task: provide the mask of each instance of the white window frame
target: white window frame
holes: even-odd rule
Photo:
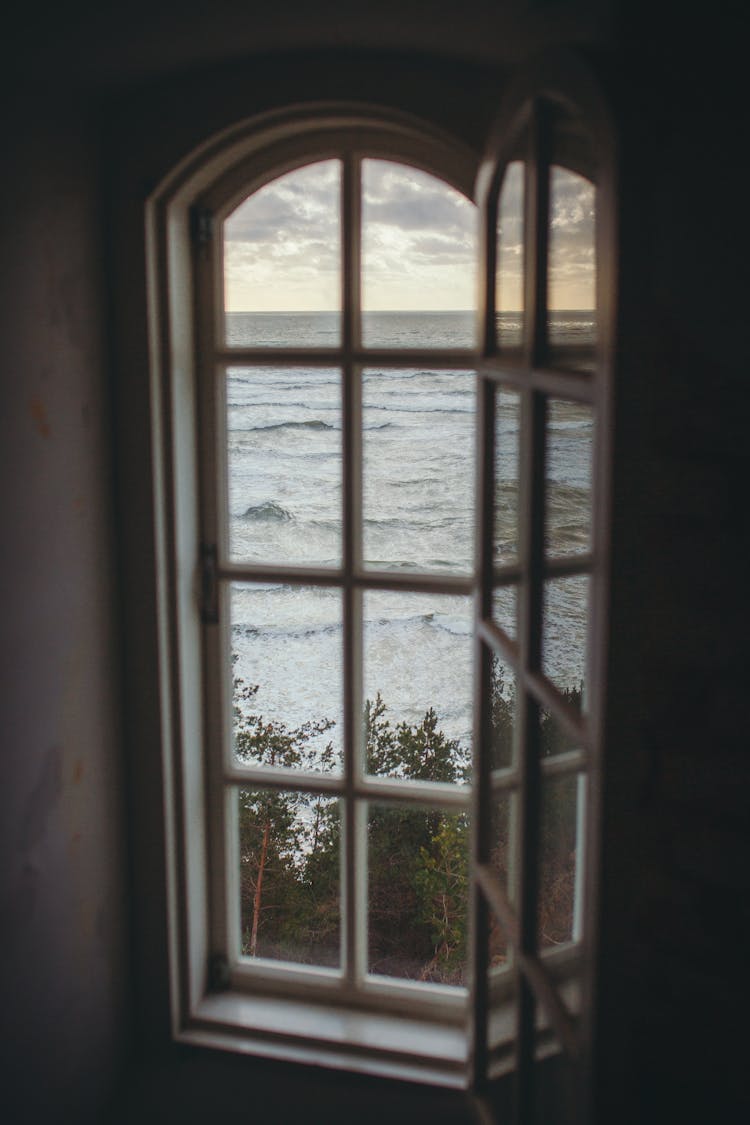
[[[206,829],[230,764],[204,750],[208,738],[227,748],[229,732],[208,725],[203,688],[216,699],[225,688],[216,678],[226,650],[221,626],[202,625],[223,582],[232,576],[283,577],[283,568],[235,568],[205,550],[205,520],[220,522],[224,494],[205,487],[201,464],[215,465],[220,450],[213,374],[218,343],[208,349],[223,301],[223,281],[205,217],[217,211],[219,221],[243,198],[283,171],[344,152],[343,278],[342,347],[318,360],[350,370],[373,363],[482,370],[479,433],[487,435],[487,388],[494,380],[521,387],[530,402],[541,393],[581,396],[581,377],[540,365],[538,319],[520,367],[499,356],[488,329],[495,307],[491,284],[481,286],[482,353],[364,350],[358,335],[359,243],[357,163],[363,156],[389,159],[431,172],[471,198],[477,161],[472,151],[421,122],[378,108],[337,104],[294,108],[233,127],[191,156],[156,190],[147,208],[147,235],[159,610],[158,616],[164,761],[172,1031],[179,1041],[459,1087],[486,1088],[486,1081],[514,1066],[511,1046],[516,1031],[518,1068],[525,1073],[533,1062],[529,1019],[535,996],[550,997],[549,979],[565,974],[566,955],[546,959],[542,980],[535,950],[522,949],[516,969],[489,993],[475,973],[468,1008],[445,988],[366,980],[356,868],[346,863],[346,893],[350,949],[359,949],[344,975],[344,986],[309,970],[266,965],[226,976],[226,910],[211,901],[224,882],[225,859]],[[340,585],[345,596],[346,767],[341,781],[310,774],[294,784],[347,797],[349,835],[363,847],[363,819],[357,812],[367,796],[474,811],[474,964],[482,971],[488,909],[507,917],[508,906],[486,866],[487,768],[479,710],[474,796],[464,789],[363,777],[356,758],[357,630],[354,601],[365,587],[479,595],[477,667],[481,683],[489,648],[519,661],[526,687],[583,737],[590,773],[599,768],[603,676],[591,697],[595,702],[584,729],[533,667],[487,622],[486,597],[494,582],[483,563],[472,578],[379,575],[359,568],[354,544],[348,536]],[[602,321],[615,306],[599,273],[600,336],[596,398],[600,434],[606,431],[611,333]],[[608,451],[600,445],[595,520],[599,538],[592,548],[590,573],[606,574]],[[350,429],[344,448],[345,507],[351,527],[359,502],[358,451]],[[603,579],[597,583],[589,651],[595,671],[603,666],[605,591]],[[499,186],[496,169],[504,145],[494,142],[494,174],[486,164],[479,187],[492,213]],[[237,781],[289,788],[289,775],[239,771]],[[612,227],[606,210],[598,229],[599,254],[611,252]],[[534,822],[534,781],[522,781],[527,825]],[[588,798],[588,840],[595,839],[598,783]],[[517,576],[532,590],[539,580],[536,564],[526,561]],[[285,575],[292,581],[330,582],[332,574],[306,572]],[[550,1019],[565,1037],[570,1029],[552,997]],[[232,349],[228,362],[256,362],[268,356]],[[491,237],[485,238],[486,277],[493,273],[494,217]],[[587,847],[588,887],[595,886],[596,849]],[[489,1001],[496,1005],[492,1047],[486,1036]],[[518,1028],[509,999],[515,981],[520,992]],[[585,957],[593,965],[593,921],[589,922]],[[529,473],[536,478],[544,464],[532,453]],[[487,514],[487,474],[477,483]],[[360,406],[355,399],[345,409],[354,420]],[[309,361],[312,351],[303,349],[297,359]],[[208,270],[198,263],[213,255]],[[517,124],[503,126],[511,137]]]

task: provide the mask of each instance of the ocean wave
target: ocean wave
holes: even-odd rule
[[[405,368],[380,370],[368,367],[363,373],[362,381],[364,385],[371,383],[380,383],[390,381],[412,380],[422,378],[427,378],[431,380],[440,379],[451,376],[464,376],[473,374],[461,369],[453,370],[426,370]]]
[[[435,414],[457,415],[464,414],[473,416],[476,412],[473,406],[467,409],[459,409],[453,406],[437,407],[414,406],[399,404],[387,404],[366,403],[363,408],[364,415],[370,411],[385,411],[403,414]]]
[[[415,486],[423,487],[431,484],[445,486],[445,476],[429,476],[425,475],[417,478],[408,478],[392,479],[388,481],[388,488],[411,488]]]
[[[262,503],[248,507],[243,514],[243,518],[248,520],[260,522],[271,521],[290,521],[294,518],[289,511],[273,501],[264,501]]]
[[[318,636],[333,635],[341,633],[343,627],[341,623],[324,624],[300,628],[268,627],[257,626],[235,621],[232,625],[232,635],[248,638],[274,638],[293,639],[297,640],[311,638]]]
[[[399,628],[407,631],[415,626],[426,626],[454,636],[471,636],[472,622],[468,619],[453,618],[437,614],[434,610],[421,614],[417,614],[406,617],[389,617],[381,616],[365,622],[365,631],[372,627],[389,629]]]
[[[433,531],[448,528],[460,527],[464,524],[463,513],[452,514],[441,517],[431,514],[433,510],[431,506],[414,506],[408,516],[398,516],[377,518],[373,517],[364,517],[363,526],[374,529],[418,531],[420,532]]]
[[[338,427],[318,419],[304,421],[297,421],[279,422],[253,427],[249,427],[247,432],[254,432],[273,431],[283,429],[301,429],[318,431],[327,430],[333,430]]]
[[[437,571],[464,575],[472,569],[472,561],[468,558],[463,559],[457,555],[453,559],[427,558],[411,561],[395,561],[391,559],[381,559],[369,557],[365,559],[366,568],[389,572],[420,573],[426,571]]]
[[[474,383],[472,379],[472,384],[457,388],[449,384],[445,385],[413,388],[400,386],[391,387],[380,385],[366,386],[367,400],[376,396],[388,403],[398,399],[409,400],[425,399],[426,395],[455,398],[460,397],[473,400],[474,392]]]

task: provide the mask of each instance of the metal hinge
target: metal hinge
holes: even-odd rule
[[[217,624],[219,619],[218,598],[217,563],[217,547],[212,544],[201,544],[200,551],[200,607],[201,619],[204,624]]]
[[[190,216],[191,236],[195,244],[200,245],[206,245],[211,242],[213,235],[213,214],[209,210],[198,205],[191,207]]]
[[[227,990],[230,986],[231,982],[231,977],[228,960],[224,954],[217,953],[210,955],[208,963],[208,986],[210,991],[218,992]]]

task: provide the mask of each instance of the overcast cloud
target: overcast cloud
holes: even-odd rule
[[[386,161],[370,159],[363,162],[362,296],[364,309],[471,309],[476,298],[476,209],[464,196],[429,174]],[[340,307],[340,162],[334,159],[301,168],[268,184],[239,206],[225,223],[226,302],[228,310],[330,310]],[[573,173],[554,171],[551,196],[550,273],[552,307],[589,307],[593,291],[593,188]],[[508,177],[501,202],[501,269],[506,270],[503,308],[520,308],[522,257],[522,171],[520,165]]]

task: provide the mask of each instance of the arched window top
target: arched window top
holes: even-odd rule
[[[479,155],[459,138],[435,127],[428,121],[384,107],[344,102],[294,106],[242,121],[219,134],[189,155],[161,184],[152,198],[163,203],[198,202],[221,217],[235,208],[242,199],[275,177],[310,162],[351,152],[389,159],[416,167],[440,177],[468,197],[472,197]]]

